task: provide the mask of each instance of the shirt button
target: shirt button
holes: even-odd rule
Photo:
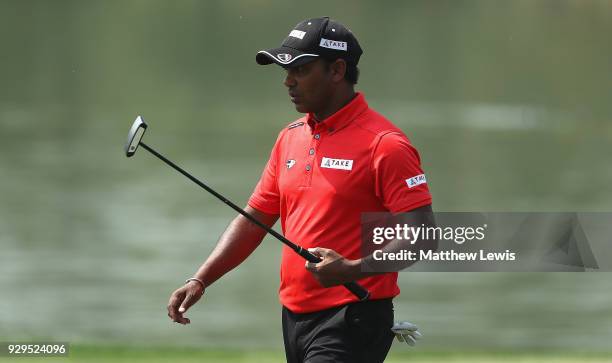
[[[306,165],[306,171],[310,171],[311,170],[311,166],[309,165],[310,164]]]
[[[312,147],[309,151],[309,154],[312,155],[315,153],[314,147],[313,149]]]
[[[320,139],[320,134],[315,134],[314,137],[316,139]]]

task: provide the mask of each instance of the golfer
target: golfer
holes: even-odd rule
[[[289,239],[307,248],[323,260],[318,263],[307,262],[287,247],[283,247],[281,264],[279,296],[282,307],[282,326],[287,362],[383,362],[391,345],[394,335],[390,329],[394,320],[392,299],[400,293],[397,283],[398,272],[383,273],[363,272],[360,267],[361,225],[360,220],[363,212],[419,213],[431,211],[431,198],[418,153],[403,132],[383,116],[369,107],[364,95],[354,89],[359,73],[357,66],[363,52],[353,33],[343,25],[326,17],[304,20],[292,28],[280,47],[257,52],[256,61],[262,65],[275,63],[286,70],[284,84],[297,111],[306,115],[287,126],[280,132],[261,177],[244,210],[268,226],[273,226],[280,216],[283,234]],[[202,297],[206,288],[245,260],[260,244],[266,232],[239,215],[230,224],[220,238],[214,250],[192,278],[171,295],[167,313],[173,321],[183,324],[191,322],[183,314]],[[372,293],[368,301],[360,301],[340,284],[356,281]]]

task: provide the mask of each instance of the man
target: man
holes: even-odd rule
[[[284,84],[297,111],[307,115],[292,123],[280,132],[264,171],[245,210],[270,227],[281,217],[283,235],[305,247],[322,259],[320,263],[306,263],[289,248],[283,247],[281,267],[280,301],[283,306],[282,321],[287,362],[383,362],[392,342],[393,309],[392,298],[399,294],[396,272],[386,273],[362,272],[360,256],[361,230],[360,218],[363,212],[388,212],[392,213],[430,211],[431,198],[420,163],[419,155],[402,131],[368,106],[363,95],[353,90],[358,78],[357,66],[362,50],[355,36],[340,23],[324,17],[302,21],[291,31],[281,47],[257,52],[256,61],[261,65],[275,63],[286,69]],[[168,314],[173,321],[183,324],[191,322],[183,314],[203,295],[205,288],[246,259],[261,242],[266,233],[239,214],[226,229],[212,253],[191,280],[172,294],[168,307]],[[369,300],[361,302],[340,284],[356,281],[372,293]]]

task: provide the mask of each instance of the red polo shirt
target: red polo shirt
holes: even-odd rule
[[[361,212],[405,212],[431,203],[431,198],[421,166],[418,153],[401,130],[384,117],[368,107],[363,94],[359,93],[350,103],[322,122],[316,123],[311,113],[291,124],[280,132],[263,173],[248,203],[251,207],[270,214],[280,214],[283,234],[290,240],[306,248],[320,247],[333,249],[348,259],[360,259],[361,229]],[[280,302],[295,313],[313,312],[356,301],[356,297],[342,286],[323,288],[305,268],[303,259],[287,247],[283,247],[281,267]],[[397,273],[386,273],[357,281],[371,292],[372,300],[398,296]]]

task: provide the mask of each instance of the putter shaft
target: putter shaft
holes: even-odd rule
[[[144,143],[139,141],[139,145],[183,175],[210,193],[250,221],[276,238],[305,259],[310,262],[316,263],[322,260],[302,247],[292,242],[271,228],[264,224],[235,204],[217,192],[159,153]],[[363,301],[369,299],[370,292],[356,282],[350,282],[342,285],[356,296],[359,300]]]

